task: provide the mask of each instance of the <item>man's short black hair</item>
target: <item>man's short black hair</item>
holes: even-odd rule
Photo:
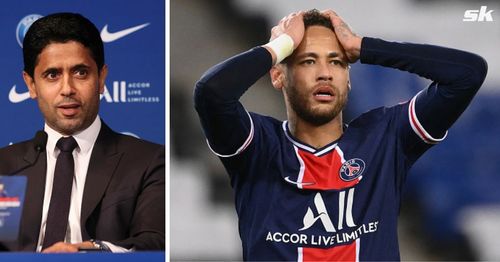
[[[303,20],[305,28],[307,28],[310,26],[323,26],[328,28],[332,30],[333,31],[334,29],[329,17],[326,16],[322,14],[316,9],[306,11],[303,16]]]
[[[65,43],[69,41],[75,41],[80,43],[91,51],[91,55],[97,65],[99,73],[104,64],[104,50],[103,43],[98,30],[91,21],[79,14],[73,13],[55,13],[39,19],[32,24],[27,32],[23,41],[24,71],[28,73],[31,77],[34,77],[34,69],[38,61],[38,56],[46,46],[52,43]]]

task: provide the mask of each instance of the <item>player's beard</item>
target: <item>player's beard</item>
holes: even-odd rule
[[[332,120],[341,113],[345,106],[347,102],[347,93],[341,94],[337,88],[335,88],[335,100],[333,101],[333,105],[328,107],[327,109],[323,108],[313,108],[311,99],[309,94],[305,93],[301,93],[299,89],[294,85],[286,87],[286,94],[288,98],[289,103],[292,109],[297,115],[301,119],[313,125],[318,126],[324,125]]]

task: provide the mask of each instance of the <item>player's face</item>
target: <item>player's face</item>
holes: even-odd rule
[[[79,43],[74,41],[70,41],[65,43],[52,43],[46,46],[38,56],[38,62],[35,67],[33,79],[25,71],[23,74],[24,79],[29,89],[31,97],[38,100],[38,104],[47,124],[52,128],[61,133],[66,135],[70,135],[83,130],[92,124],[98,112],[100,95],[104,90],[104,81],[107,74],[107,69],[104,65],[99,75],[96,63],[92,57],[90,50]]]
[[[347,101],[349,74],[348,67],[348,63],[343,49],[339,43],[336,36],[332,30],[322,26],[312,26],[306,29],[304,37],[301,43],[294,52],[287,63],[286,78],[284,86],[285,97],[288,107],[292,109],[299,118],[315,125],[321,125],[329,122],[341,113]]]

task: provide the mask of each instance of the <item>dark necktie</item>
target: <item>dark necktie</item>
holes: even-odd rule
[[[53,187],[50,202],[42,248],[42,250],[60,241],[64,241],[68,224],[68,219],[70,204],[73,178],[74,176],[74,161],[72,152],[78,145],[76,141],[73,137],[61,137],[55,146],[61,150],[57,158],[54,175]]]

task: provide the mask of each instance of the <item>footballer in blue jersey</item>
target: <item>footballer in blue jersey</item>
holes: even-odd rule
[[[479,56],[466,52],[437,46],[390,42],[379,39],[357,36],[333,10],[291,13],[272,29],[271,43],[251,49],[213,67],[205,73],[196,85],[195,104],[209,147],[220,158],[228,173],[235,193],[235,200],[244,260],[324,261],[400,260],[397,234],[397,223],[403,186],[409,169],[426,150],[446,137],[447,131],[466,108],[484,80],[487,70],[487,63]],[[408,101],[393,106],[377,108],[361,115],[347,125],[343,124],[342,113],[350,89],[349,64],[358,60],[362,63],[380,65],[410,72],[432,80],[432,84]],[[255,113],[247,112],[238,100],[248,88],[269,71],[274,88],[283,92],[287,113],[287,121],[282,121]]]

